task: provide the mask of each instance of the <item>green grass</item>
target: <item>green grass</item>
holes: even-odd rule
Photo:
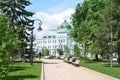
[[[41,75],[40,77],[41,73],[41,62],[37,62],[33,63],[33,66],[30,65],[30,63],[26,63],[16,62],[12,65],[11,64],[11,68],[12,68],[9,73],[7,79],[8,80],[40,80],[40,79]]]
[[[99,62],[91,61],[86,62],[81,60],[81,61],[80,65],[88,68],[102,73],[106,74],[110,76],[112,76],[116,78],[120,79],[120,66],[117,62],[113,62],[113,68],[110,68],[110,62],[106,61],[107,62],[101,62],[103,61]]]

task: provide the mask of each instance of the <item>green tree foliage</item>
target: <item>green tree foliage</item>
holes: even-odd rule
[[[98,59],[97,55],[99,54],[104,55],[102,54],[106,54],[107,46],[106,42],[107,43],[108,43],[109,37],[108,30],[107,26],[105,26],[103,25],[104,21],[104,17],[103,13],[106,6],[106,0],[89,0],[89,7],[87,13],[86,20],[88,24],[87,26],[90,28],[91,35],[90,36],[90,40],[91,42],[89,46],[89,50],[92,54],[96,55],[96,59]]]
[[[28,50],[26,48],[27,46],[27,42],[29,41],[28,37],[29,33],[27,33],[26,29],[32,30],[32,28],[30,27],[29,29],[29,25],[30,26],[32,26],[34,22],[32,21],[34,20],[30,20],[29,17],[30,17],[34,14],[33,13],[26,10],[25,9],[27,5],[28,7],[31,3],[27,0],[1,0],[0,3],[0,14],[1,18],[0,19],[0,38],[1,36],[0,43],[0,58],[2,61],[0,64],[0,75],[3,77],[5,77],[8,71],[9,66],[10,62],[9,64],[10,59],[9,59],[11,55],[13,56],[16,51],[17,50],[22,53],[26,53],[24,52]],[[5,15],[3,16],[1,16],[1,15]],[[2,80],[4,80],[3,78]]]
[[[98,40],[100,41],[98,37],[103,36],[99,34],[102,32],[96,32],[101,29],[102,26],[101,25],[103,21],[104,18],[103,17],[102,13],[105,7],[105,0],[86,0],[82,5],[78,4],[76,7],[75,13],[72,16],[72,23],[74,27],[72,31],[71,30],[71,35],[74,39],[76,41],[82,44],[83,44],[84,52],[84,53],[87,57],[87,53],[90,51],[94,53],[95,55],[96,53],[96,51],[100,47],[101,43],[99,43],[99,46],[97,41]],[[96,48],[94,46],[99,47],[96,49],[92,49],[92,48]],[[92,50],[96,50],[95,51],[94,51]],[[97,52],[98,54],[98,51]]]
[[[108,33],[107,28],[102,25],[103,21],[104,23],[103,12],[104,8],[105,10],[106,1],[104,0],[85,0],[82,5],[78,4],[76,8],[75,12],[72,16],[72,23],[74,27],[72,31],[71,30],[71,35],[74,39],[76,41],[82,44],[83,44],[84,53],[87,57],[87,53],[90,52],[93,54],[99,54],[103,53],[104,50],[106,50],[106,45],[108,45],[104,43],[108,40],[107,33]]]
[[[89,26],[88,28],[87,24],[86,21],[85,21],[87,13],[88,3],[86,2],[83,3],[86,5],[83,6],[79,4],[76,6],[76,8],[75,12],[72,16],[72,23],[74,27],[71,31],[71,37],[73,37],[75,41],[80,42],[78,43],[82,43],[84,44],[83,48],[84,46],[84,50],[85,56],[88,51],[87,50],[89,44],[88,44],[90,36]]]
[[[47,57],[49,54],[49,49],[45,48],[47,49],[44,49],[44,52]]]
[[[118,54],[118,62],[120,65],[120,0],[111,0],[112,4],[112,18],[113,26],[112,24],[113,28],[113,42],[114,40],[113,50],[117,50],[116,51]],[[116,49],[114,49],[115,46]],[[108,6],[109,6],[109,5],[108,4]]]
[[[60,48],[58,48],[57,51],[59,54],[59,55],[63,55],[63,50]]]
[[[25,9],[27,5],[28,7],[31,3],[27,0],[8,0],[4,1],[4,0],[0,2],[0,6],[3,13],[5,13],[10,19],[11,17],[12,22],[12,26],[15,31],[17,29],[15,28],[21,27],[25,27],[27,25],[31,25],[28,23],[33,22],[33,20],[29,20],[31,19],[27,18],[33,15],[33,13],[26,10]]]
[[[44,55],[45,51],[43,47],[41,51],[42,55]]]
[[[69,55],[70,50],[69,49],[65,44],[64,49],[64,51],[66,55]]]
[[[27,0],[4,0],[6,1],[2,0],[0,3],[0,7],[3,14],[5,14],[10,20],[11,18],[11,24],[10,28],[11,26],[15,35],[16,33],[16,37],[18,37],[18,38],[21,42],[19,45],[19,51],[20,49],[21,53],[25,53],[27,45],[28,40],[29,42],[28,35],[31,35],[25,30],[30,29],[28,30],[32,30],[34,29],[28,26],[32,26],[34,22],[32,21],[34,20],[30,20],[29,17],[30,17],[34,14],[32,12],[25,10],[26,6],[29,6],[31,3]]]
[[[76,43],[74,46],[73,53],[74,51],[74,57],[80,57],[80,49]]]
[[[17,46],[17,43],[19,43],[19,39],[18,41],[15,36],[12,32],[12,28],[10,26],[10,20],[8,20],[5,16],[1,16],[0,14],[0,79],[2,80],[6,80],[6,77],[9,70],[10,58],[14,53],[15,55],[14,50]]]

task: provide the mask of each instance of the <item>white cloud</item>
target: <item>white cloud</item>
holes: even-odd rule
[[[40,19],[42,22],[42,26],[41,26],[43,30],[42,32],[37,32],[35,29],[34,34],[36,34],[37,36],[42,35],[48,33],[48,29],[52,28],[56,28],[57,27],[65,20],[68,20],[66,21],[70,22],[71,13],[72,15],[74,13],[74,9],[68,9],[60,13],[56,14],[50,14],[42,12],[38,12],[33,16],[37,19]],[[35,26],[36,26],[36,25],[35,24]]]

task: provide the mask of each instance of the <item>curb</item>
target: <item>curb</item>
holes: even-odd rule
[[[42,67],[41,76],[41,80],[45,80],[44,68],[44,62],[42,60]]]

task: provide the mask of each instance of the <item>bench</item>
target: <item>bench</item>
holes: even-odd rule
[[[80,60],[76,60],[77,61],[71,63],[74,65],[79,66]]]
[[[70,59],[66,58],[63,60],[68,63],[72,63],[73,59],[71,57]]]
[[[67,62],[68,62],[68,58],[65,58],[64,61]]]
[[[72,63],[73,59],[74,58],[70,58],[68,61],[68,63]]]

